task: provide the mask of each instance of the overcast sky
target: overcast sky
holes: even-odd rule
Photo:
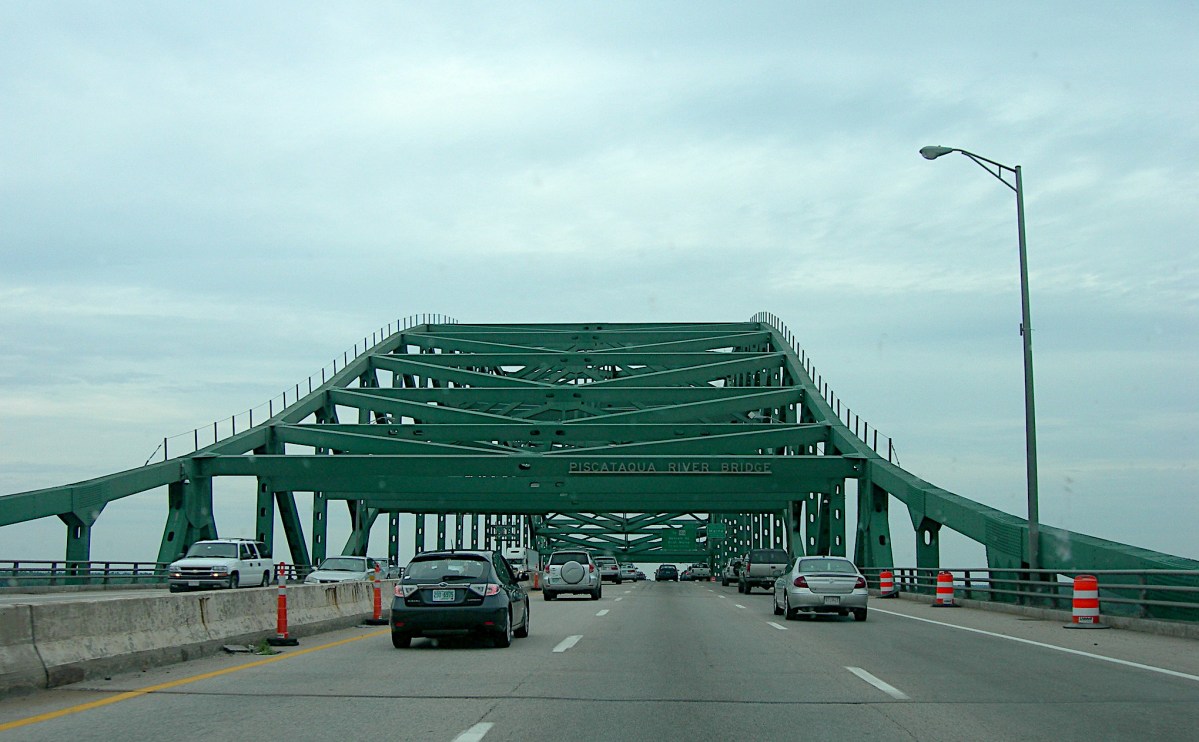
[[[1024,170],[1044,523],[1199,559],[1196,465],[1199,458],[1199,228],[1199,7],[1190,2],[792,3],[52,3],[0,0],[0,494],[64,484],[142,465],[162,439],[262,403],[316,371],[370,332],[411,313],[442,312],[463,322],[732,321],[767,309],[785,320],[842,402],[894,440],[904,467],[938,486],[1021,516],[1025,507],[1023,388],[1015,202],[1010,190],[959,154],[928,163],[916,151],[929,143],[964,148]],[[154,559],[166,513],[162,492],[110,504],[94,530],[93,559]],[[0,558],[62,558],[65,528],[56,521],[0,529]],[[253,505],[233,491],[218,496],[218,523],[233,533],[251,532]]]

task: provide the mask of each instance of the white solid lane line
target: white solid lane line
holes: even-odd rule
[[[870,673],[860,668],[854,667],[846,667],[850,672],[887,694],[898,700],[910,700],[908,696],[893,686],[881,680]]]
[[[454,738],[453,742],[480,742],[488,732],[495,724],[488,722],[481,722],[471,727]]]
[[[968,627],[960,626],[876,608],[871,610],[886,614],[945,627],[1013,641],[1021,643],[1094,659],[1124,666],[1136,668],[1194,681],[1199,681],[1199,676],[1100,655],[1007,635]]]
[[[605,616],[609,613],[609,609],[604,609],[597,612],[596,616],[599,617]]]
[[[568,650],[577,644],[582,637],[582,635],[573,635],[568,637],[558,644],[553,650],[554,653],[560,653]]]
[[[768,625],[780,630],[789,630],[784,626],[772,621],[767,621]]]

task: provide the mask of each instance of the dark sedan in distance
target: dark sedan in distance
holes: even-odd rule
[[[662,564],[657,569],[655,573],[655,581],[679,581],[679,574],[676,566],[672,564]]]
[[[488,635],[497,647],[508,647],[514,637],[528,637],[530,621],[529,598],[500,552],[456,551],[427,552],[417,555],[407,566],[404,576],[396,585],[390,619],[392,642],[396,648],[409,647],[413,637],[431,637],[459,634]]]

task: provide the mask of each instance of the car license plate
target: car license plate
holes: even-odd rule
[[[432,595],[433,602],[454,602],[456,595],[456,590],[438,590],[434,589]]]
[[[197,587],[199,586],[199,582],[197,581],[190,581],[187,583],[189,587]]]
[[[839,596],[824,596],[824,605],[839,605]]]

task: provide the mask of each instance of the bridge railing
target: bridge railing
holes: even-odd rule
[[[0,560],[0,588],[31,588],[77,586],[109,587],[116,586],[141,585],[146,587],[165,586],[168,580],[167,563],[153,562],[141,562],[42,560]],[[310,565],[284,564],[287,582],[301,582],[313,569]]]
[[[1145,618],[1199,622],[1199,570],[1150,569],[1146,570],[1073,570],[1070,574],[1052,570],[969,568],[893,568],[896,591],[918,594],[935,595],[938,573],[947,572],[953,575],[956,598],[1051,608],[1066,611],[1072,611],[1074,575],[1093,575],[1099,580],[1100,614]],[[877,589],[880,569],[862,569],[870,585]]]

